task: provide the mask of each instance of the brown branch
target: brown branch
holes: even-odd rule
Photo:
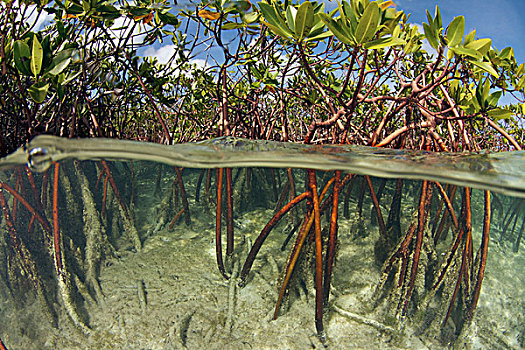
[[[165,122],[160,113],[159,109],[157,105],[153,99],[149,91],[143,82],[138,72],[134,66],[128,53],[125,52],[126,57],[130,62],[130,66],[139,83],[146,94],[148,98],[163,129],[164,135],[169,145],[173,142],[167,126]]]
[[[376,147],[383,147],[389,144],[396,138],[404,133],[408,131],[417,128],[415,127],[427,128],[431,126],[429,122],[422,122],[419,124],[412,123],[410,124],[402,127],[398,129],[384,139],[378,144],[377,143]]]
[[[358,53],[359,48],[360,47],[356,46],[353,51],[352,54],[352,58],[349,66],[347,72],[345,79],[341,88],[341,92],[337,93],[337,98],[341,98],[341,97],[345,91],[348,85],[355,61]]]
[[[348,110],[348,116],[342,138],[343,142],[347,139],[348,131],[352,119],[351,116],[353,114],[356,107],[359,93],[363,85],[365,74],[366,66],[366,62],[368,50],[364,49],[363,57],[360,71],[358,83],[355,88],[354,93],[351,100],[349,104],[347,104]]]
[[[386,123],[394,105],[404,89],[403,87],[397,92],[396,97],[392,98],[392,102],[389,106],[377,129],[373,132],[371,141],[371,145],[374,147],[380,134]]]
[[[505,137],[516,149],[517,150],[522,150],[522,149],[515,139],[493,121],[487,117],[485,117],[485,119],[489,125]]]

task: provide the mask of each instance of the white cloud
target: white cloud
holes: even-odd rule
[[[142,54],[143,57],[147,57],[156,58],[159,64],[168,64],[170,60],[177,52],[177,46],[173,44],[169,44],[156,48],[151,46],[144,50]],[[210,67],[205,59],[196,58],[192,58],[180,69],[178,68],[172,73],[176,76],[183,74],[187,77],[191,77],[193,71],[192,67],[204,70]],[[178,64],[175,59],[171,61],[172,67],[176,68]],[[185,52],[186,57],[190,52]]]
[[[53,16],[43,11],[38,17],[38,14],[35,10],[35,14],[32,16],[33,18],[30,17],[29,22],[37,20],[34,27],[34,31],[39,31],[44,28],[43,27],[51,22],[54,18]]]
[[[162,46],[158,48],[150,47],[149,47],[145,50],[143,56],[148,57],[157,58],[158,63],[162,64],[166,64],[175,53],[176,51],[176,45],[172,44]]]
[[[156,58],[159,64],[167,64],[170,60],[177,52],[177,46],[173,44],[169,44],[156,48],[150,46],[141,54],[145,57],[149,57]],[[204,69],[209,67],[205,59],[195,58],[191,58],[188,63],[195,66],[200,69]],[[185,52],[186,56],[190,52]]]

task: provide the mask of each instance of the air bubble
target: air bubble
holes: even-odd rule
[[[51,166],[52,162],[51,155],[47,148],[36,147],[28,151],[28,158],[27,165],[32,171],[39,172],[43,172],[47,170]]]

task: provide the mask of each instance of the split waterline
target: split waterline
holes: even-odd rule
[[[457,153],[440,153],[357,146],[309,145],[258,140],[250,140],[227,137],[193,143],[178,144],[169,146],[143,142],[99,138],[91,139],[69,139],[43,135],[35,138],[27,145],[11,155],[0,160],[0,168],[18,164],[27,164],[37,171],[45,170],[53,162],[69,159],[86,160],[146,160],[175,166],[192,168],[251,167],[286,168],[295,168],[323,170],[340,170],[358,174],[389,178],[424,179],[483,189],[487,189],[519,197],[525,197],[525,151],[519,151],[495,153],[481,152]]]
[[[316,288],[314,228],[304,241],[280,309],[275,312],[291,255],[301,235],[301,224],[312,205],[309,195],[279,220],[263,242],[242,284],[243,269],[264,228],[291,199],[309,191],[307,169],[314,169],[319,194],[323,265],[327,261],[334,188],[340,182],[337,212],[338,238],[330,290],[323,317],[328,348],[445,348],[453,343],[478,348],[516,348],[525,347],[525,257],[522,237],[525,227],[525,159],[524,152],[445,154],[350,146],[317,146],[226,138],[171,146],[104,139],[65,139],[42,135],[0,162],[0,320],[0,338],[9,349],[130,348],[169,349],[215,347],[244,348],[291,348],[322,347],[315,328]],[[467,313],[476,294],[485,238],[489,239],[484,278],[472,323]],[[217,226],[222,229],[221,245],[225,279],[217,265]],[[222,187],[222,209],[217,210],[217,189]],[[413,259],[419,243],[418,263]],[[341,171],[340,180],[335,180],[336,169]],[[487,207],[490,231],[487,235]]]

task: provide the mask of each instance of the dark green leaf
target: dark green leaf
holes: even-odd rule
[[[358,24],[357,18],[355,13],[352,8],[346,1],[342,1],[342,6],[339,7],[339,12],[341,13],[341,17],[346,27],[347,25],[350,30],[347,32],[354,34]]]
[[[57,75],[63,72],[65,68],[67,68],[76,52],[77,51],[71,48],[69,49],[65,49],[57,53],[51,62],[49,66],[43,74]]]
[[[322,40],[328,37],[333,36],[333,33],[330,31],[326,31],[324,22],[321,19],[320,13],[316,13],[314,16],[314,25],[311,30],[306,41],[315,41]]]
[[[442,18],[439,7],[436,4],[435,12],[435,16],[434,21],[436,30],[437,30],[441,29],[443,25],[442,22]]]
[[[341,3],[339,8],[341,16],[345,18],[349,18],[347,17],[352,16],[355,18],[355,15],[350,4],[345,0],[343,0]]]
[[[237,29],[242,28],[246,26],[244,23],[226,22],[221,27],[221,29],[226,30]]]
[[[434,21],[433,18],[428,10],[426,10],[426,14],[427,18],[428,21],[430,26],[432,26]]]
[[[175,26],[177,25],[179,20],[178,19],[174,14],[167,12],[165,13],[157,12],[157,14],[160,20],[165,24],[167,24]]]
[[[512,47],[507,47],[500,52],[499,57],[499,58],[503,59],[507,59],[511,57],[513,57],[513,51]]]
[[[57,75],[61,73],[69,65],[71,61],[71,59],[70,57],[63,60],[55,62],[55,60],[53,60],[52,64],[52,68],[47,72],[51,75]]]
[[[61,38],[65,37],[66,33],[63,22],[61,21],[57,21],[56,24],[58,33]]]
[[[499,108],[494,109],[490,110],[486,113],[494,120],[497,120],[510,118],[510,117],[515,114],[511,111],[506,109]]]
[[[330,37],[334,35],[329,29],[328,31],[324,31],[318,34],[313,35],[311,35],[315,33],[311,33],[310,36],[304,41],[308,41],[310,42],[322,40],[326,38]]]
[[[522,75],[516,86],[516,89],[521,90],[523,90],[525,87],[525,75]]]
[[[321,19],[319,13],[315,13],[314,18],[314,24],[308,36],[314,36],[320,34],[324,29],[325,25],[323,21]]]
[[[91,7],[91,1],[89,0],[82,0],[82,7],[84,11],[85,13],[86,11],[86,13],[90,11]]]
[[[77,78],[81,73],[80,71],[75,73],[74,72],[70,72],[69,74],[62,83],[62,85],[66,85],[70,82]]]
[[[319,13],[319,15],[321,19],[327,26],[330,31],[343,43],[348,44],[348,45],[353,44],[353,40],[346,34],[344,30],[341,26],[341,24],[331,18],[328,14],[324,13]]]
[[[480,82],[476,88],[476,101],[478,105],[482,108],[486,107],[485,106],[485,100],[483,96],[484,95],[483,90],[483,83]]]
[[[13,53],[15,65],[19,72],[25,75],[31,75],[31,71],[29,66],[30,50],[28,45],[24,41],[18,40],[14,42],[14,53]]]
[[[502,95],[502,91],[496,91],[489,95],[489,96],[487,100],[490,107],[491,106],[496,107],[499,100]]]
[[[294,6],[290,5],[289,5],[286,10],[286,22],[288,26],[292,32],[295,32],[295,20],[296,18],[297,10]]]
[[[275,26],[274,25],[264,21],[262,21],[273,33],[287,39],[291,38],[292,36],[290,32],[283,29],[281,27]]]
[[[287,26],[284,20],[278,11],[272,6],[268,4],[264,3],[259,3],[259,6],[265,20],[264,22],[274,33],[283,37],[284,38],[289,38],[292,36],[292,32],[290,30]]]
[[[483,101],[488,101],[488,97],[490,92],[490,83],[489,79],[485,79],[485,81],[483,85],[483,89],[482,91],[483,97]]]

